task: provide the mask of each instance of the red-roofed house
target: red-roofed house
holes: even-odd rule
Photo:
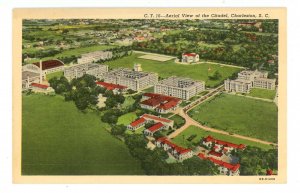
[[[219,166],[218,168],[220,172],[221,175],[224,175],[235,176],[239,175],[240,171],[239,173],[240,164],[236,164],[234,165],[217,159],[210,157],[209,160],[214,163],[214,164]]]
[[[204,145],[210,149],[212,146],[213,143],[215,145],[214,150],[218,152],[221,151],[223,151],[225,153],[230,153],[232,150],[237,149],[241,149],[241,150],[245,149],[246,146],[243,144],[236,144],[220,140],[214,138],[210,136],[207,136],[207,137],[203,139],[203,145]]]
[[[127,129],[134,131],[139,128],[144,126],[147,121],[145,120],[147,119],[141,118],[140,118],[136,120],[131,123],[127,126]]]
[[[188,63],[199,62],[199,55],[195,53],[183,53],[182,56],[182,62],[184,63]]]
[[[127,87],[122,85],[115,84],[104,82],[98,81],[95,83],[99,86],[106,88],[108,90],[110,90],[114,92],[114,94],[118,94],[123,92],[126,91]]]
[[[186,149],[182,147],[178,146],[175,144],[169,141],[166,137],[163,137],[156,140],[155,143],[157,147],[161,147],[166,151],[167,151],[175,157],[178,161],[182,161],[186,159],[190,158],[194,155],[192,150],[190,149]]]
[[[212,150],[208,153],[209,157],[212,157],[219,160],[222,159],[223,154],[219,152],[217,152],[213,150]]]
[[[149,135],[153,136],[154,133],[162,129],[167,129],[170,127],[172,128],[174,124],[174,121],[169,119],[156,116],[148,114],[143,114],[140,118],[134,121],[127,126],[127,128],[131,130],[135,130],[139,128],[152,121],[155,123],[154,127],[149,130],[151,128],[149,128],[144,131],[145,135]]]
[[[166,125],[165,125],[160,122],[157,123],[147,129],[144,130],[144,134],[149,136],[153,136],[154,133],[163,129],[166,128]]]
[[[174,97],[164,95],[153,93],[145,93],[142,98],[142,100],[140,103],[141,108],[149,109],[150,110],[154,110],[160,113],[165,114],[170,112],[176,110],[180,103],[181,103],[181,99]]]
[[[54,92],[53,88],[47,85],[43,84],[35,83],[31,83],[30,87],[32,90],[32,91],[36,92],[47,93]]]

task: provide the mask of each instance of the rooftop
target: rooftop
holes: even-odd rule
[[[58,67],[63,66],[64,66],[64,63],[62,61],[58,60],[54,59],[56,60],[52,60],[42,61],[42,70],[45,70]],[[39,67],[40,67],[40,62],[35,62],[37,63],[32,63],[35,65]]]
[[[31,86],[34,87],[44,89],[46,89],[50,86],[46,85],[37,83],[31,83]]]
[[[108,90],[120,89],[122,90],[127,88],[126,86],[115,84],[105,82],[101,82],[100,81],[96,82],[96,84],[106,88]]]
[[[145,122],[147,121],[143,118],[140,118],[136,120],[131,123],[130,122],[130,126],[135,127],[139,125],[144,123]]]
[[[238,149],[244,149],[246,146],[243,144],[236,144],[220,140],[214,138],[210,136],[206,136],[208,137],[204,138],[204,141],[209,142],[213,142],[217,144],[230,147]]]
[[[160,117],[148,114],[145,114],[141,116],[143,118],[148,119],[146,118],[154,120],[161,122],[168,123],[172,122],[172,120],[165,118]]]

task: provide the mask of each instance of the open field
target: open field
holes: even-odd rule
[[[159,74],[160,77],[164,78],[172,76],[176,76],[187,77],[197,80],[201,80],[205,81],[207,87],[214,87],[222,83],[226,79],[234,73],[240,71],[241,69],[233,67],[222,66],[217,64],[211,64],[205,63],[193,65],[187,65],[177,64],[172,60],[164,62],[149,60],[139,58],[143,54],[133,53],[132,55],[125,57],[112,61],[106,62],[109,66],[113,68],[124,67],[129,68],[133,68],[134,63],[141,63],[143,71],[155,72]],[[209,79],[209,76],[213,75],[217,70],[221,73],[222,78],[218,80],[213,80]]]
[[[137,116],[135,112],[130,112],[132,113],[128,113],[123,115],[118,118],[118,120],[117,124],[120,125],[122,124],[126,126],[132,122],[137,119]]]
[[[93,112],[89,112],[83,113],[77,110],[73,102],[65,102],[63,97],[57,96],[33,95],[23,95],[22,130],[22,174],[25,175],[143,175],[144,173],[140,166],[140,162],[132,157],[124,143],[110,135],[105,129],[108,125],[101,122],[99,115]]]
[[[171,140],[175,143],[183,147],[193,147],[195,143],[196,144],[198,145],[200,141],[203,137],[207,137],[209,135],[215,138],[237,144],[244,144],[248,146],[253,146],[258,147],[262,149],[270,149],[273,147],[270,145],[262,144],[242,139],[241,139],[228,135],[221,134],[208,131],[206,131],[198,127],[194,126],[190,126],[185,130],[173,139]],[[191,135],[195,135],[197,136],[190,141],[187,140]]]
[[[59,78],[62,76],[63,76],[63,71],[57,71],[59,72],[50,73],[46,75],[46,79],[49,80],[52,78],[56,77]]]
[[[213,128],[226,131],[230,133],[234,133],[267,141],[276,143],[278,135],[278,114],[277,107],[275,103],[258,100],[245,97],[226,94],[222,94],[196,107],[189,112],[189,116],[196,120],[202,124]]]
[[[64,50],[60,53],[50,57],[41,58],[42,61],[43,60],[47,60],[60,58],[64,57],[68,57],[75,56],[77,57],[81,55],[82,54],[91,52],[96,51],[106,50],[112,48],[116,46],[108,45],[95,45],[93,46],[81,47],[72,49]],[[28,61],[25,63],[29,63],[38,62],[41,59],[35,59],[33,60]]]
[[[143,59],[145,59],[157,61],[163,62],[173,59],[175,59],[175,57],[163,55],[155,54],[145,54],[147,55],[143,55],[138,58]]]
[[[141,127],[137,129],[138,130],[132,131],[127,129],[125,132],[125,134],[130,134],[128,135],[137,134],[143,134],[143,132],[145,129],[145,127]]]
[[[261,98],[273,100],[274,99],[276,94],[276,90],[261,89],[257,88],[252,88],[249,94],[248,94],[249,96]]]

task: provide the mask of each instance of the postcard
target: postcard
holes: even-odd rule
[[[110,8],[76,9],[51,8],[47,9],[15,9],[13,14],[13,183],[200,183],[286,183],[287,162],[286,157],[286,76],[286,8]]]

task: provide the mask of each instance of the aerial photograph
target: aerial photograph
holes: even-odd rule
[[[22,63],[18,64],[22,71],[22,95],[22,128],[21,175],[86,175],[153,176],[278,176],[278,116],[278,19],[206,19],[31,19],[23,19],[22,27]]]

